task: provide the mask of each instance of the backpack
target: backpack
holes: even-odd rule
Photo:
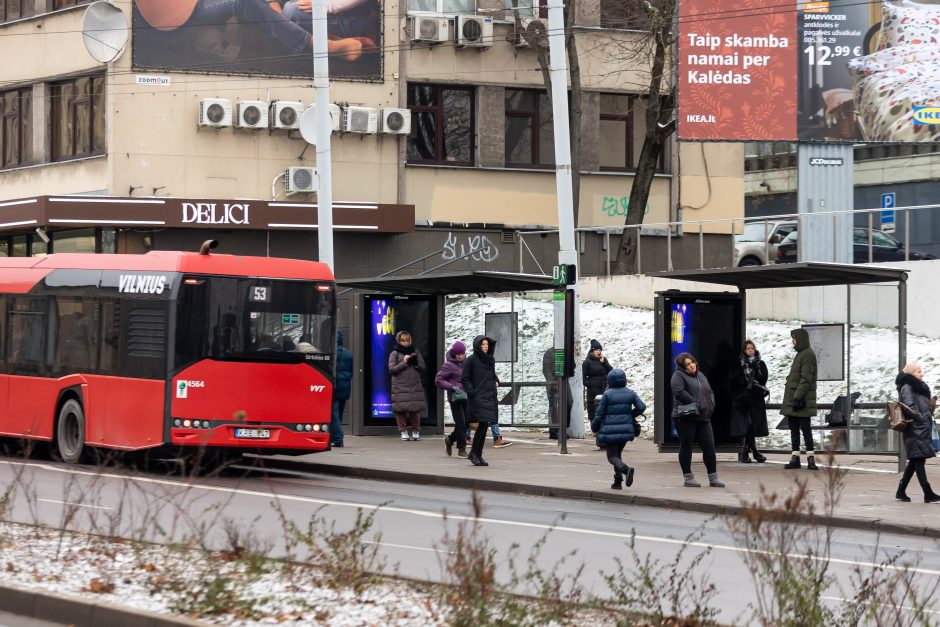
[[[905,410],[913,414],[917,413],[899,401],[890,401],[886,403],[890,429],[904,433],[913,421],[905,416]]]

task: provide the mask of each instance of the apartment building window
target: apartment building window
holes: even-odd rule
[[[32,140],[31,118],[32,112],[32,88],[9,91],[0,94],[0,118],[2,122],[0,129],[0,167],[7,168],[30,163],[32,159],[32,152],[31,148]]]
[[[0,22],[5,21],[10,21],[31,16],[32,12],[31,8],[34,4],[34,0],[0,0]]]
[[[506,19],[509,21],[514,21],[515,16],[525,19],[539,18],[543,19],[547,19],[548,15],[547,6],[547,0],[504,0],[504,5],[506,12]]]
[[[52,105],[52,160],[59,160],[105,153],[105,76],[85,77],[53,84],[51,89]]]
[[[628,95],[612,94],[600,94],[600,147],[599,153],[601,171],[628,171],[634,169],[635,164],[634,151],[634,107],[637,97]]]
[[[445,15],[464,14],[472,14],[476,13],[476,0],[408,0],[408,13],[433,14]]]
[[[548,95],[543,90],[505,89],[505,162],[507,167],[550,167],[555,165],[552,108]]]
[[[55,10],[77,5],[86,4],[93,0],[54,0],[53,7]]]
[[[407,141],[407,158],[409,163],[441,164],[470,166],[474,165],[474,136],[475,132],[474,91],[473,87],[462,87],[422,84],[409,84],[408,89],[408,106],[412,113],[412,129]]]
[[[602,27],[641,30],[648,29],[647,17],[643,9],[643,3],[632,0],[600,0],[600,22]]]

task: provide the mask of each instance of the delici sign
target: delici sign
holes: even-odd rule
[[[194,223],[199,224],[220,224],[249,225],[249,205],[245,203],[232,203],[202,202],[196,203],[185,202],[181,203],[182,211],[182,224]]]

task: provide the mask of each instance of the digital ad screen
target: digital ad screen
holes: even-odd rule
[[[434,377],[439,366],[437,356],[440,351],[435,349],[437,319],[433,297],[398,297],[383,295],[368,295],[364,299],[367,318],[366,351],[369,362],[365,372],[366,412],[364,426],[391,426],[396,424],[392,404],[391,376],[388,369],[388,360],[396,345],[396,335],[401,331],[407,331],[411,334],[414,346],[424,359],[426,368],[421,378],[425,390],[426,408],[422,413],[422,424],[436,425],[436,389],[434,385]]]
[[[729,431],[731,406],[727,383],[731,368],[735,367],[744,339],[742,335],[742,303],[740,297],[715,296],[671,297],[666,299],[664,313],[669,317],[663,328],[666,335],[660,349],[666,351],[665,367],[660,376],[664,377],[666,427],[664,431],[666,443],[678,443],[671,423],[672,397],[670,389],[670,381],[676,367],[675,360],[683,351],[693,355],[715,394],[716,408],[711,420],[717,442],[730,441]]]

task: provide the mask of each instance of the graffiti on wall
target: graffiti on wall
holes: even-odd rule
[[[499,256],[499,248],[484,234],[469,234],[460,238],[449,232],[443,246],[442,258],[446,261],[469,258],[473,260],[488,263],[496,261]]]
[[[610,217],[621,216],[626,217],[629,206],[629,195],[617,197],[604,195],[602,199],[601,206],[601,212]],[[645,208],[644,215],[648,215],[652,209],[648,203]]]

